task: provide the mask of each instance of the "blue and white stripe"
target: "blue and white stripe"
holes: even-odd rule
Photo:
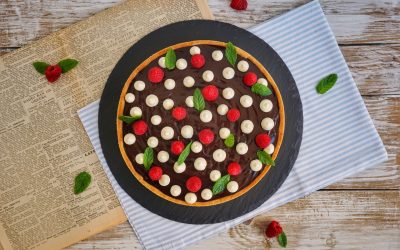
[[[278,192],[259,208],[239,218],[223,223],[208,225],[193,225],[174,222],[158,216],[150,212],[139,205],[127,195],[117,183],[110,171],[105,160],[99,143],[97,123],[98,102],[92,103],[78,112],[98,156],[130,222],[144,248],[149,249],[172,249],[181,248],[213,235],[278,206],[302,197],[365,169],[377,165],[387,159],[387,154],[379,136],[371,120],[358,90],[320,6],[316,0],[280,16],[249,29],[253,33],[263,39],[277,51],[289,68],[297,84],[303,104],[304,125],[303,140],[298,158],[289,176]],[[332,72],[336,72],[339,76],[338,84],[329,92],[321,96],[316,93],[315,86],[319,79]]]

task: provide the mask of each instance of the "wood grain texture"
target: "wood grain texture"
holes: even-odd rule
[[[1,0],[0,5],[0,48],[9,46],[16,47],[21,46],[85,18],[106,8],[122,2],[122,0],[64,0],[60,1],[20,0]],[[400,6],[398,0],[379,1],[375,0],[347,0],[343,1],[327,0],[322,0],[321,4],[340,44],[367,43],[399,43],[400,37]],[[308,0],[251,0],[247,11],[238,12],[228,7],[229,0],[209,0],[209,4],[217,20],[233,23],[241,27],[248,27],[285,12],[310,1]]]
[[[335,191],[320,191],[256,217],[227,231],[187,249],[268,249],[263,233],[268,222],[273,219],[279,220],[282,224],[288,238],[288,249],[400,249],[400,228],[399,224],[400,214],[398,207],[400,203],[400,191],[351,191],[347,192]],[[86,249],[140,249],[140,245],[127,222],[115,228],[74,245],[67,249],[81,250]],[[276,241],[272,244],[272,248],[279,249]]]

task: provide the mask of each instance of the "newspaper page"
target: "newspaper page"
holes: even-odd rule
[[[0,57],[0,249],[59,249],[126,221],[125,216],[77,115],[77,110],[100,98],[105,83],[114,66],[126,50],[141,37],[157,28],[177,21],[189,19],[212,18],[206,0],[129,0],[29,45]],[[49,84],[43,75],[36,72],[32,66],[33,61],[44,61],[54,64],[65,58],[73,58],[79,61],[79,66],[64,75],[54,84]],[[74,177],[81,171],[88,171],[92,176],[92,183],[86,191],[78,195],[73,194]]]

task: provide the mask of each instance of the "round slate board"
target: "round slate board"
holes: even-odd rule
[[[201,224],[217,223],[233,219],[257,208],[275,193],[287,177],[297,157],[302,139],[303,123],[302,105],[296,84],[288,68],[276,52],[265,42],[248,31],[226,23],[206,20],[193,20],[180,22],[168,25],[152,32],[140,40],[129,49],[118,62],[110,75],[106,84],[101,98],[99,112],[99,134],[103,152],[110,169],[120,186],[137,202],[147,209],[154,213],[169,219],[184,223]],[[214,40],[227,42],[229,41],[248,52],[264,65],[274,79],[280,90],[284,102],[286,122],[284,137],[276,162],[276,166],[271,168],[265,176],[256,186],[240,197],[218,205],[206,207],[196,207],[180,205],[165,200],[154,194],[138,182],[125,164],[118,147],[117,135],[115,122],[120,94],[124,84],[131,73],[140,63],[156,52],[166,47],[191,40]]]

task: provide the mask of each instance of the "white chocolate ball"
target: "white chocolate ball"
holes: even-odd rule
[[[237,182],[235,181],[232,181],[228,182],[227,186],[227,190],[231,193],[234,193],[238,191],[239,186]]]
[[[194,141],[191,146],[191,150],[195,153],[197,153],[201,152],[203,147],[201,143],[197,141]]]
[[[151,137],[149,137],[147,141],[148,146],[152,148],[153,148],[157,147],[159,142],[157,138],[153,136]]]
[[[169,153],[166,151],[161,151],[157,154],[157,158],[159,162],[164,163],[168,161],[169,159]]]
[[[206,166],[207,166],[207,162],[206,162],[205,158],[201,157],[197,157],[199,158],[196,158],[194,162],[194,166],[196,170],[201,171],[205,170]]]
[[[181,58],[176,61],[176,66],[179,70],[183,70],[187,68],[187,61],[185,59]]]
[[[221,172],[218,170],[213,170],[210,172],[210,176],[209,176],[211,181],[215,182],[219,179],[221,178]]]
[[[175,85],[175,80],[171,79],[167,79],[164,81],[164,85],[167,90],[171,90],[174,89],[176,84]]]
[[[229,67],[225,67],[227,68],[224,68],[222,74],[225,79],[231,79],[235,76],[235,72],[233,68]]]
[[[194,107],[194,105],[193,96],[188,96],[185,100],[186,105],[189,107]]]
[[[196,194],[192,193],[187,193],[185,196],[185,200],[188,204],[192,204],[196,202],[197,201],[197,197]]]
[[[228,99],[228,100],[233,98],[235,94],[235,92],[232,88],[228,87],[229,88],[225,88],[222,92],[222,96],[226,99]]]
[[[275,125],[274,120],[268,117],[266,118],[264,118],[261,122],[261,127],[265,130],[271,130],[274,126]]]
[[[192,46],[190,49],[190,51],[189,51],[191,55],[200,54],[201,52],[200,48],[196,46]]]
[[[135,81],[134,86],[135,90],[139,91],[143,91],[145,88],[145,83],[143,81],[139,80],[137,81]]]
[[[241,129],[244,134],[249,134],[253,131],[254,127],[254,125],[252,121],[250,120],[243,120],[241,123]]]
[[[226,153],[225,151],[221,149],[218,149],[214,151],[213,154],[213,159],[217,162],[221,162],[225,160],[226,158]]]
[[[145,101],[147,106],[152,107],[156,107],[154,106],[158,105],[159,101],[157,96],[153,94],[151,94],[147,96]]]
[[[134,117],[137,116],[142,116],[142,110],[138,107],[132,107],[130,110],[130,115]]]
[[[174,106],[174,102],[173,100],[168,98],[169,99],[165,99],[163,102],[163,108],[166,110],[171,110]]]
[[[183,85],[188,88],[193,87],[195,83],[195,81],[193,77],[191,76],[186,76],[183,80]]]
[[[264,150],[266,153],[272,155],[274,151],[275,148],[273,144],[269,144],[269,146],[267,146]]]
[[[183,173],[186,169],[186,164],[184,162],[181,164],[179,166],[177,162],[176,162],[173,167],[175,172],[178,173]]]
[[[163,174],[160,179],[159,182],[159,183],[161,186],[165,186],[169,185],[170,181],[170,177],[168,175],[164,174]]]
[[[158,61],[158,65],[162,68],[166,68],[165,61],[165,57],[160,57]]]
[[[272,110],[273,106],[272,102],[270,100],[266,99],[265,99],[261,101],[260,104],[260,109],[264,112],[270,112]]]
[[[264,78],[259,78],[257,82],[258,83],[262,84],[266,86],[268,86],[268,81]]]
[[[245,108],[250,108],[248,107],[252,106],[253,102],[253,100],[251,96],[247,95],[244,95],[240,97],[240,101],[241,105]]]
[[[144,154],[142,153],[140,153],[136,155],[135,159],[136,163],[141,164],[143,164]]]
[[[227,105],[225,104],[220,104],[217,108],[217,113],[220,115],[226,115],[229,109]]]
[[[173,185],[172,187],[171,185],[170,191],[171,195],[175,197],[179,196],[181,193],[181,187],[178,185]]]
[[[216,50],[212,52],[212,57],[214,61],[221,61],[223,58],[223,54],[221,50]]]
[[[203,200],[209,200],[211,199],[213,195],[211,190],[209,189],[203,189],[201,193],[201,196]]]
[[[212,112],[208,110],[203,110],[202,112],[201,110],[200,116],[200,120],[205,123],[207,123],[211,121],[212,119]]]
[[[236,145],[236,150],[238,154],[243,155],[247,153],[248,151],[248,145],[245,143],[241,142]]]
[[[187,138],[185,139],[189,139],[193,137],[193,133],[194,133],[193,127],[189,125],[186,125],[181,128],[181,133],[182,137]]]
[[[202,76],[203,80],[207,82],[211,82],[214,78],[214,73],[212,72],[213,71],[207,70],[203,72]]]
[[[238,62],[237,66],[238,70],[242,72],[246,72],[249,68],[249,63],[246,61],[242,60]]]
[[[127,93],[125,96],[125,101],[128,103],[133,103],[135,99],[135,95],[131,93]]]
[[[163,128],[162,127],[161,133],[161,137],[165,140],[170,140],[172,139],[174,135],[174,131],[172,127],[167,126]]]
[[[151,123],[154,125],[158,125],[160,124],[162,120],[161,116],[157,115],[153,115],[151,118]]]
[[[257,159],[253,160],[250,163],[250,167],[253,171],[257,172],[261,170],[263,165],[261,161]]]
[[[230,135],[230,131],[229,128],[224,127],[219,130],[219,136],[222,138],[220,139],[225,139]]]
[[[136,138],[134,134],[130,133],[129,133],[124,136],[124,140],[125,144],[130,145],[134,144],[136,140]]]

